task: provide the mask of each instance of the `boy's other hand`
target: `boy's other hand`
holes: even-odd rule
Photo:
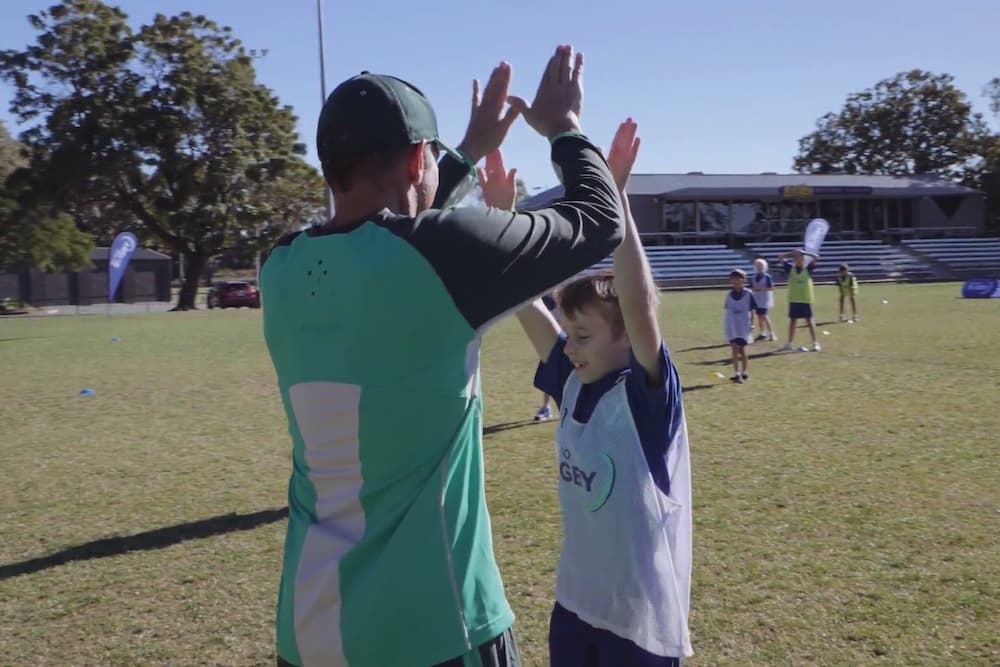
[[[503,112],[508,99],[512,72],[510,64],[502,62],[493,70],[481,97],[478,80],[473,80],[473,91],[470,120],[465,136],[457,148],[476,164],[485,156],[499,148],[520,112],[520,108],[512,104]]]
[[[513,210],[516,203],[516,168],[506,172],[501,151],[497,149],[486,156],[486,169],[477,168],[480,186],[482,190],[484,203],[488,206],[504,210]]]
[[[636,136],[637,124],[629,117],[627,120],[620,124],[613,139],[608,155],[607,161],[617,186],[623,194],[640,146],[640,139]]]
[[[513,96],[509,98],[510,104],[520,112],[531,127],[544,137],[551,139],[560,134],[571,131],[580,131],[580,117],[582,109],[583,89],[583,54],[577,52],[574,57],[573,46],[561,45],[557,49],[547,65],[540,82],[534,100],[530,107],[524,99]]]

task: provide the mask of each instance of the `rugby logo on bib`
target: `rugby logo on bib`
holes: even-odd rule
[[[562,459],[559,464],[559,473],[562,483],[576,486],[579,494],[583,496],[584,503],[588,511],[595,512],[602,508],[606,503],[612,492],[615,480],[615,466],[614,461],[608,454],[601,452],[593,457],[586,457],[594,460],[579,463],[572,461],[572,452],[567,448],[561,449]]]

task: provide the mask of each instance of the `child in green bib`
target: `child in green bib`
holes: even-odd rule
[[[810,257],[807,264],[807,254],[799,249],[784,253],[778,257],[779,264],[788,275],[789,325],[788,341],[781,349],[787,351],[794,349],[793,344],[797,320],[804,319],[808,326],[812,339],[812,351],[820,351],[820,346],[817,339],[815,325],[813,319],[812,305],[814,301],[814,284],[812,276],[818,260],[814,257]],[[803,346],[796,349],[804,352],[810,349]],[[789,261],[789,256],[794,261]]]
[[[849,269],[848,264],[843,263],[839,265],[837,284],[839,291],[839,320],[844,323],[845,319],[845,299],[849,297],[852,310],[852,314],[851,319],[845,320],[851,324],[855,323],[858,319],[856,300],[858,289],[858,282],[856,277]]]

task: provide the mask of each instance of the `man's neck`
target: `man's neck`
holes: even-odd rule
[[[334,228],[348,226],[370,217],[386,208],[394,213],[402,215],[412,215],[411,205],[407,196],[403,193],[378,192],[367,190],[365,191],[353,191],[349,193],[335,193],[335,211],[333,217],[327,222],[325,226]]]

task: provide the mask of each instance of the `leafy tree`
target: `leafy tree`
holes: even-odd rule
[[[987,85],[984,92],[990,101],[990,110],[998,117],[1000,117],[1000,77],[994,77]]]
[[[157,14],[149,24],[133,31],[122,11],[95,0],[67,0],[29,18],[39,37],[24,50],[0,52],[0,74],[13,84],[16,92],[10,109],[31,127],[22,134],[37,178],[36,197],[59,203],[93,233],[106,239],[113,235],[105,223],[136,221],[143,236],[182,256],[187,270],[176,309],[193,309],[198,282],[214,256],[252,236],[255,243],[266,244],[282,230],[299,222],[303,210],[322,206],[323,188],[316,188],[315,170],[303,161],[304,147],[297,142],[293,110],[281,104],[269,89],[256,82],[253,63],[229,27],[221,27],[206,17],[185,12],[172,17]]]
[[[93,244],[89,236],[79,231],[68,216],[50,207],[35,206],[28,194],[31,175],[25,168],[26,161],[23,157],[21,144],[12,138],[4,125],[0,122],[0,267],[11,268],[28,265],[52,271],[80,269],[90,265],[89,254]]]
[[[21,153],[22,151],[21,145],[10,135],[2,121],[0,121],[0,185],[4,182],[9,174],[26,163]]]
[[[989,133],[981,115],[974,113],[964,93],[953,85],[953,76],[913,70],[879,82],[872,88],[850,95],[840,112],[825,114],[817,123],[817,129],[799,141],[799,153],[794,162],[796,171],[808,173],[862,173],[894,175],[936,173],[958,179],[979,159],[983,140]]]
[[[22,167],[8,175],[0,189],[0,267],[9,268],[32,266],[47,271],[78,270],[92,265],[89,257],[93,244],[92,238],[77,228],[72,218],[58,209],[34,201],[30,194],[31,173]]]
[[[981,190],[986,196],[987,231],[994,234],[1000,234],[1000,133],[993,133],[983,139],[980,151],[982,158],[981,163],[968,173],[964,182],[971,187]],[[996,118],[1000,121],[1000,76],[991,80],[987,85],[984,91],[990,103],[990,108]]]

